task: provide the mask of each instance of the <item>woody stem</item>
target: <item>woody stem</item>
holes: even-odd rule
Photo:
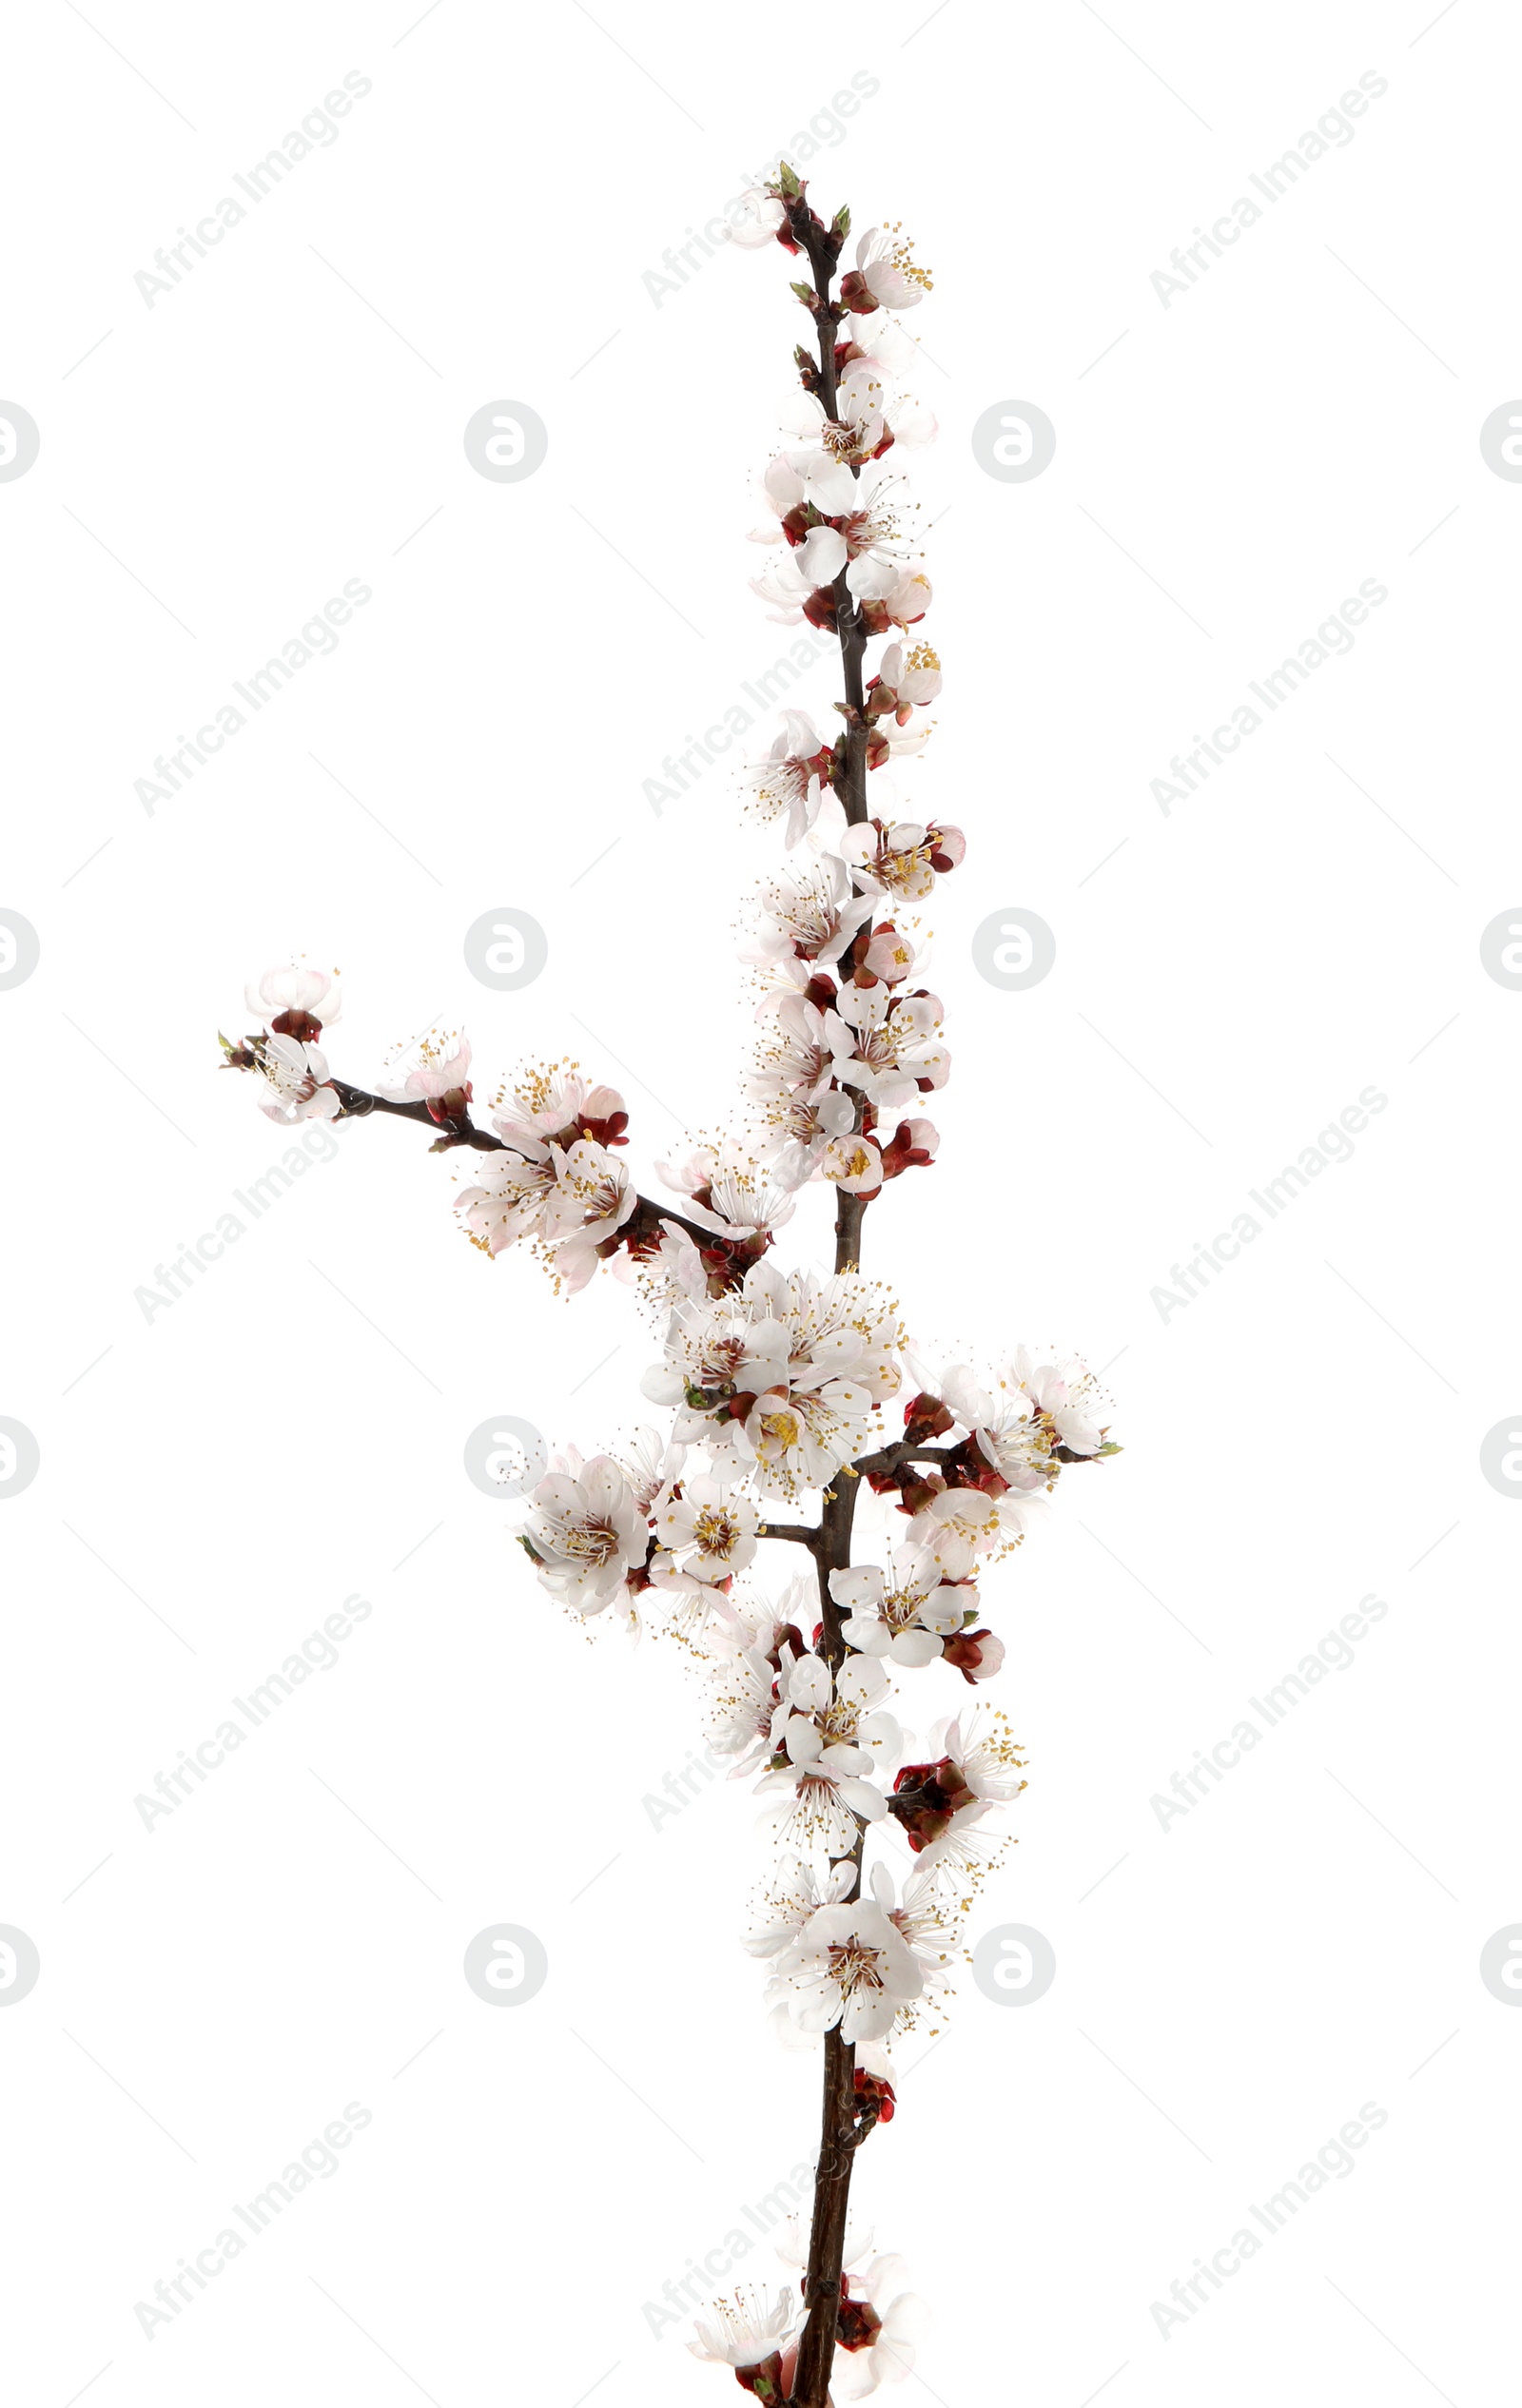
[[[467,1112],[444,1124],[435,1120],[425,1100],[393,1100],[334,1077],[328,1082],[339,1096],[342,1110],[340,1118],[367,1117],[376,1113],[405,1118],[434,1130],[436,1136],[447,1136],[454,1144],[483,1152],[511,1151],[502,1138],[473,1124]],[[664,1220],[682,1228],[698,1245],[712,1245],[712,1233],[662,1203],[657,1203],[640,1194],[636,1200],[636,1215],[653,1233]]]
[[[804,2295],[807,2312],[791,2393],[792,2408],[826,2408],[836,2337],[850,2179],[854,2157],[854,2049],[836,2028],[825,2034],[820,2141]],[[865,822],[867,729],[864,713],[863,658],[867,635],[843,572],[835,584],[836,622],[847,703],[854,715],[847,720],[844,767],[834,782],[849,825]],[[840,1614],[829,1583],[831,1571],[849,1567],[858,1481],[844,1468],[825,1497],[820,1539],[815,1550],[822,1622],[819,1653],[834,1671],[846,1655]],[[834,261],[828,253],[825,229],[816,226],[805,202],[792,212],[792,228],[809,255],[817,302],[815,320],[819,345],[818,397],[828,418],[836,416],[835,318],[829,301]],[[837,1192],[835,1272],[858,1270],[864,1198]],[[858,1892],[864,1831],[859,1826],[854,1848]]]

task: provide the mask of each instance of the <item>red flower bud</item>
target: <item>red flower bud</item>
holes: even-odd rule
[[[307,1012],[295,1008],[283,1011],[270,1021],[271,1033],[287,1035],[302,1042],[314,1042],[321,1036],[322,1023]]]
[[[848,2289],[849,2278],[842,2275],[842,2295],[837,2322],[837,2340],[840,2347],[853,2351],[870,2346],[881,2329],[882,2320],[868,2301],[852,2299]]]
[[[1004,1643],[986,1627],[956,1634],[944,1641],[943,1659],[960,1671],[969,1685],[997,1672],[1005,1655]]]
[[[905,1766],[897,1775],[893,1795],[888,1799],[889,1810],[904,1830],[914,1854],[943,1835],[956,1812],[977,1802],[960,1769],[949,1757],[936,1762]]]
[[[901,1471],[897,1476],[901,1501],[899,1510],[911,1517],[926,1508],[947,1484],[937,1475]]]
[[[895,2091],[890,2084],[859,2068],[854,2070],[853,2085],[859,2113],[870,2117],[873,2122],[885,2124],[893,2119],[896,2104]]]
[[[919,1392],[906,1404],[904,1414],[906,1436],[916,1443],[943,1434],[953,1427],[953,1417],[942,1400],[927,1392]]]

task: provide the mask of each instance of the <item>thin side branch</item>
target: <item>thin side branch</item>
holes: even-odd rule
[[[870,1455],[856,1460],[853,1469],[864,1476],[894,1471],[907,1462],[952,1463],[960,1460],[962,1450],[923,1445],[906,1441],[895,1443]]]
[[[442,1122],[434,1117],[425,1099],[395,1101],[333,1077],[329,1082],[339,1096],[343,1108],[341,1117],[366,1117],[376,1113],[405,1118],[432,1130],[436,1140],[446,1136],[452,1146],[461,1146],[483,1152],[512,1151],[500,1137],[475,1125],[467,1112]],[[698,1246],[712,1248],[716,1234],[675,1210],[641,1194],[636,1198],[636,1213],[643,1227],[654,1232],[663,1220],[681,1228]]]

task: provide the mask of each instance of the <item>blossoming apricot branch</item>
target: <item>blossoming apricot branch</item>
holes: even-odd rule
[[[752,811],[780,829],[793,866],[761,884],[748,959],[757,983],[757,1045],[734,1132],[657,1172],[680,1209],[635,1189],[623,1098],[569,1060],[520,1070],[478,1126],[465,1037],[431,1043],[400,1084],[365,1090],[331,1074],[322,1041],[340,1011],[337,976],[300,965],[268,971],[246,994],[260,1030],[224,1048],[228,1064],[260,1078],[276,1120],[391,1116],[430,1129],[433,1150],[480,1157],[456,1203],[468,1237],[488,1256],[526,1244],[572,1294],[606,1265],[639,1291],[660,1332],[642,1393],[667,1418],[587,1459],[569,1447],[536,1488],[520,1539],[543,1588],[576,1617],[661,1615],[701,1664],[711,1695],[711,1742],[767,1799],[761,1826],[777,1853],[746,1944],[762,1964],[777,2038],[822,2053],[822,2115],[811,2217],[787,2245],[801,2289],[717,2301],[690,2345],[765,2401],[826,2408],[907,2374],[925,2315],[896,2255],[880,2256],[847,2222],[856,2151],[896,2111],[893,2040],[941,2007],[973,1889],[1007,1844],[997,1813],[1024,1789],[1023,1757],[1002,1715],[938,1711],[918,1744],[899,1724],[895,1680],[985,1682],[1001,1669],[1005,1644],[981,1618],[980,1575],[1018,1544],[1065,1467],[1113,1453],[1096,1384],[1081,1361],[929,1368],[909,1342],[894,1296],[859,1269],[865,1213],[897,1178],[933,1164],[940,1138],[919,1107],[949,1076],[941,1001],[925,986],[915,909],[965,858],[961,829],[900,805],[890,768],[924,750],[942,669],[918,631],[932,601],[897,459],[936,431],[907,387],[917,354],[899,320],[930,288],[897,228],[869,231],[836,284],[849,212],[824,223],[787,165],[745,202],[742,244],[779,246],[809,268],[791,285],[810,322],[763,483],[769,557],[751,586],[775,617],[834,633],[844,686],[832,739],[790,709],[768,755],[745,773]],[[833,1195],[834,1272],[782,1269],[773,1246],[802,1200]],[[759,1545],[771,1540],[804,1549],[810,1565],[772,1596],[751,1586]],[[853,1560],[856,1509],[864,1496],[880,1521],[866,1561]],[[888,1436],[881,1412],[901,1396],[903,1435]]]

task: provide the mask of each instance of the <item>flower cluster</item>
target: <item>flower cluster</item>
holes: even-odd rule
[[[830,2397],[842,2402],[865,2398],[886,2382],[897,2383],[914,2371],[916,2349],[929,2321],[926,2303],[908,2288],[907,2263],[896,2254],[872,2254],[872,2236],[847,2225],[839,2284]],[[740,2383],[767,2404],[790,2398],[800,2348],[796,2309],[785,2289],[772,2296],[744,2285],[732,2298],[714,2301],[688,2346],[695,2358],[732,2368]],[[776,2252],[785,2264],[798,2268],[807,2262],[807,2238],[794,2218],[783,2230]]]
[[[776,2037],[827,2054],[816,2221],[791,2250],[803,2291],[718,2302],[692,2344],[765,2401],[826,2408],[909,2372],[923,2315],[898,2259],[841,2239],[855,2151],[896,2109],[894,2040],[945,2007],[973,1891],[1008,1841],[1005,1812],[1024,1787],[1024,1754],[1004,1717],[964,1698],[1000,1673],[1006,1648],[982,1616],[985,1575],[1024,1538],[1068,1467],[1113,1455],[1105,1401],[1082,1360],[1027,1353],[930,1369],[911,1344],[893,1293],[860,1272],[864,1219],[892,1181],[935,1163],[941,1138],[921,1108],[952,1070],[917,913],[966,857],[964,833],[896,787],[927,749],[943,666],[920,629],[932,602],[899,460],[936,432],[911,387],[917,350],[899,320],[930,288],[899,227],[868,231],[830,297],[850,227],[847,210],[825,224],[788,167],[745,204],[742,245],[776,244],[809,269],[791,287],[812,328],[777,415],[779,445],[761,476],[768,563],[752,586],[774,615],[835,631],[845,687],[833,721],[790,709],[768,753],[744,773],[752,816],[779,830],[790,860],[759,887],[745,957],[757,982],[755,1051],[743,1079],[744,1119],[656,1172],[669,1202],[634,1185],[624,1100],[569,1060],[519,1070],[479,1124],[464,1034],[430,1039],[400,1080],[365,1090],[333,1077],[319,1041],[339,1014],[337,977],[301,965],[272,969],[246,991],[257,1031],[224,1049],[227,1064],[261,1079],[276,1119],[396,1116],[427,1128],[433,1150],[477,1156],[454,1201],[465,1236],[489,1258],[525,1243],[567,1295],[585,1289],[604,1264],[635,1287],[655,1320],[655,1355],[640,1384],[660,1423],[587,1458],[567,1447],[536,1486],[519,1537],[544,1590],[577,1618],[656,1622],[687,1647],[709,1691],[711,1744],[755,1791],[774,1859],[750,1935]],[[834,1213],[834,1270],[785,1269],[774,1248],[811,1193]],[[752,1583],[769,1543],[802,1548],[807,1569],[773,1597]],[[905,1683],[928,1698],[919,1739],[902,1722]],[[857,1510],[876,1524],[858,1553]]]
[[[491,1256],[524,1239],[537,1242],[570,1292],[587,1285],[601,1260],[619,1250],[621,1233],[639,1201],[624,1163],[612,1150],[624,1143],[628,1117],[620,1096],[609,1086],[589,1086],[577,1070],[566,1064],[523,1074],[512,1097],[513,1108],[493,1117],[500,1146],[457,1202],[473,1241]]]
[[[892,1306],[874,1285],[850,1272],[825,1279],[804,1272],[786,1276],[771,1261],[758,1261],[723,1298],[685,1297],[672,1310],[666,1331],[663,1362],[647,1372],[641,1386],[649,1399],[675,1409],[674,1440],[706,1447],[712,1466],[752,1480],[759,1495],[790,1499],[823,1487],[864,1448],[873,1432],[875,1408],[901,1385],[902,1336]]]

